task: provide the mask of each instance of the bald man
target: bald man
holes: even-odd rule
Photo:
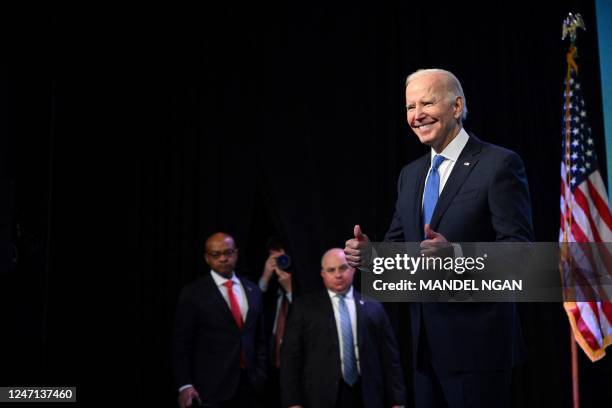
[[[343,249],[335,248],[324,253],[320,273],[325,287],[322,291],[303,296],[294,302],[287,323],[281,353],[281,388],[284,407],[314,407],[318,408],[347,407],[377,408],[399,406],[405,404],[405,391],[396,342],[385,311],[379,303],[361,297],[352,285],[355,270],[348,265]]]
[[[236,276],[234,271],[238,257],[238,250],[232,237],[224,233],[215,233],[206,240],[204,259],[210,268],[210,272],[184,288],[180,295],[177,308],[173,353],[174,370],[179,394],[178,403],[181,408],[202,403],[217,407],[256,407],[265,380],[266,350],[261,293],[257,285]]]

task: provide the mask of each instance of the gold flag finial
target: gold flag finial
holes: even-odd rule
[[[586,31],[586,28],[584,22],[580,13],[576,13],[575,15],[570,12],[563,22],[562,35],[562,41],[569,35],[571,43],[574,44],[576,40],[577,32],[578,28],[581,28]]]

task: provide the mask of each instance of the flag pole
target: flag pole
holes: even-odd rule
[[[570,327],[571,356],[572,382],[572,390],[573,408],[579,408],[580,404],[579,391],[579,375],[578,366],[577,349],[576,342],[574,336],[571,326]]]
[[[577,49],[575,45],[578,28],[586,29],[580,13],[574,15],[569,12],[567,18],[563,20],[562,35],[562,41],[568,36],[570,37],[570,46],[567,55],[567,65],[566,88],[569,87],[571,70],[575,68],[576,72],[578,68],[574,60],[577,55]],[[571,367],[572,379],[572,404],[573,408],[579,408],[580,404],[579,391],[579,371],[576,341],[571,325],[570,328]],[[566,101],[565,106],[567,111],[569,108],[568,100],[570,97],[568,89],[566,89]],[[564,245],[567,245],[567,228],[564,228]],[[569,127],[567,122],[566,125],[566,138],[569,137]],[[566,148],[569,149],[569,140],[566,140]],[[566,122],[569,116],[566,111]],[[569,159],[569,154],[567,154],[565,159]],[[569,172],[569,166],[566,166],[567,171]],[[566,206],[569,204],[566,199]],[[570,224],[571,222],[571,214],[570,216]]]

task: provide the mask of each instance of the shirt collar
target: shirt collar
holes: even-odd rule
[[[469,140],[469,136],[463,127],[457,135],[445,148],[442,152],[438,153],[443,156],[448,160],[451,160],[452,162],[456,162],[460,154]],[[434,156],[438,154],[431,148],[431,159],[433,163]]]
[[[231,280],[236,284],[240,285],[240,281],[237,277],[235,273],[233,271],[230,279],[226,278],[217,272],[211,269],[210,273],[216,285],[219,286],[223,285],[229,280]]]
[[[352,300],[353,298],[353,289],[352,284],[349,289],[344,296],[346,300]],[[332,300],[335,297],[339,296],[340,294],[333,291],[329,289],[327,289],[328,294]]]

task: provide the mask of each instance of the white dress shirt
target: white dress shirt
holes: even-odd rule
[[[240,281],[233,272],[230,279],[228,279],[211,269],[210,273],[217,287],[231,311],[231,307],[227,289],[224,285],[226,281],[231,279],[234,283],[232,286],[232,290],[239,304],[243,321],[246,321],[246,318],[248,310],[248,303],[245,290]],[[180,391],[194,386],[191,384],[186,384],[179,387],[179,393]]]
[[[282,303],[283,296],[285,296],[290,304],[292,303],[292,293],[285,292],[280,288],[278,288],[277,293],[277,298],[274,321],[272,332],[274,334],[276,334],[276,330],[278,322],[279,313]],[[263,294],[264,293],[267,292],[268,286],[267,282],[262,278],[260,278],[258,285]]]
[[[439,195],[441,194],[446,183],[461,153],[469,140],[469,136],[463,127],[458,134],[445,148],[442,152],[437,153],[431,148],[431,162],[433,164],[434,155],[440,154],[446,159],[439,165],[438,170],[440,180],[439,187]],[[456,243],[451,243],[455,257],[462,257],[463,255],[462,249],[460,245]],[[431,169],[431,164],[430,165],[425,182],[425,186]],[[422,202],[422,207],[424,203],[424,195],[423,193]]]
[[[350,316],[356,360],[358,372],[361,374],[360,366],[359,351],[357,340],[357,321],[355,300],[353,294],[353,287],[351,286],[349,290],[345,295],[345,302]],[[332,303],[338,336],[339,349],[340,355],[342,372],[344,373],[343,346],[340,318],[339,304],[340,298],[338,294],[328,289],[328,293]]]
[[[441,155],[447,159],[443,161],[438,168],[439,178],[440,178],[439,189],[439,195],[441,194],[446,183],[462,151],[469,140],[469,136],[463,127],[458,134],[445,148],[442,152],[437,153],[431,148],[431,163],[433,163],[433,159],[435,155]],[[425,182],[425,186],[431,169],[431,164]],[[424,196],[423,194],[422,206],[424,202]]]
[[[248,310],[248,304],[245,290],[240,281],[233,272],[230,279],[224,277],[218,273],[211,269],[211,275],[216,285],[224,299],[231,311],[231,307],[227,289],[224,285],[228,280],[231,280],[233,281],[232,291],[239,304],[243,321],[245,323]]]

